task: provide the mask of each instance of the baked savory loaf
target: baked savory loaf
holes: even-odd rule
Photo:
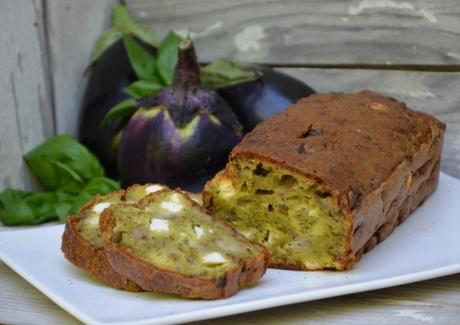
[[[163,190],[147,196],[138,204],[115,204],[104,210],[100,220],[100,227],[107,256],[114,270],[132,280],[145,290],[178,294],[190,298],[215,299],[224,298],[235,294],[241,286],[254,285],[264,274],[267,266],[268,254],[265,248],[259,245],[253,244],[222,221],[216,221],[202,208],[181,191]]]
[[[102,243],[102,238],[99,229],[99,218],[103,210],[112,204],[122,202],[137,202],[147,195],[167,187],[155,184],[148,184],[143,186],[139,185],[134,185],[130,187],[125,191],[121,190],[102,196],[97,196],[82,207],[79,214],[75,216],[71,216],[67,218],[65,230],[62,239],[61,248],[66,258],[72,263],[78,267],[88,272],[95,278],[117,288],[129,291],[141,291],[142,289],[135,283],[124,276],[114,271],[107,259]]]
[[[326,269],[344,270],[350,268],[362,255],[381,241],[435,190],[438,182],[441,152],[445,125],[434,117],[408,108],[405,104],[369,91],[351,94],[332,93],[311,95],[271,119],[260,124],[235,147],[226,168],[206,185],[203,196],[204,205],[218,217],[228,221],[249,239],[267,246],[271,255],[271,267],[311,270]]]

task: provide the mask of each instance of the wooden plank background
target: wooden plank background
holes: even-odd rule
[[[115,0],[94,1],[90,0],[46,0],[47,8],[47,34],[49,41],[49,57],[51,65],[51,73],[54,90],[54,101],[56,120],[56,132],[76,135],[79,116],[80,102],[86,87],[86,77],[82,74],[88,64],[92,48],[97,38],[103,30],[110,25],[110,15],[112,6],[119,1]]]
[[[180,0],[126,0],[127,4],[138,20],[149,25],[161,35],[172,29],[185,34],[190,27],[198,49],[200,59],[209,61],[217,57],[229,57],[237,60],[282,65],[340,65],[344,64],[397,65],[460,65],[460,59],[460,2],[456,0],[433,1],[429,0],[398,1],[386,0],[312,0],[308,1],[296,0],[229,0],[225,1],[203,0],[188,1]]]
[[[22,159],[23,155],[53,134],[60,133],[75,135],[78,120],[80,100],[86,85],[86,80],[83,76],[83,71],[87,64],[94,42],[104,28],[108,27],[111,6],[119,1],[113,0],[96,1],[88,0],[26,0],[22,1],[2,0],[0,12],[0,99],[0,191],[5,188],[39,189],[38,183],[31,175]]]
[[[407,102],[411,106],[435,115],[448,124],[442,165],[443,171],[460,178],[460,6],[459,0],[406,0],[310,0],[230,0],[224,1],[202,0],[124,0],[137,20],[148,25],[161,37],[172,29],[184,35],[190,29],[201,61],[209,61],[222,56],[242,61],[269,64],[308,83],[319,91],[352,91],[368,88]],[[81,98],[87,81],[82,75],[96,38],[109,24],[109,8],[119,0],[0,0],[0,191],[7,187],[33,189],[38,187],[22,161],[21,156],[51,135],[61,133],[75,135]],[[399,287],[311,302],[202,322],[196,324],[336,324],[390,324],[403,322],[407,324],[432,323],[457,324],[460,311],[460,274]],[[0,323],[79,323],[0,262]]]
[[[2,0],[0,12],[0,141],[0,189],[9,187],[26,188],[37,188],[37,184],[32,178],[22,159],[22,155],[40,143],[47,137],[55,134],[55,122],[52,102],[52,87],[50,77],[47,53],[48,46],[46,36],[45,9],[41,0],[27,1]]]

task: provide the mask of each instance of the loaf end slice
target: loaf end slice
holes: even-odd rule
[[[216,216],[231,223],[234,228],[252,240],[266,246],[271,254],[271,267],[309,270],[326,269],[343,270],[352,267],[364,252],[368,251],[385,238],[436,189],[439,177],[440,161],[445,125],[434,117],[411,109],[397,100],[369,91],[363,91],[352,94],[337,93],[312,95],[291,106],[287,110],[260,124],[233,149],[229,162],[225,169],[206,185],[203,195],[204,205]]]
[[[236,294],[240,287],[255,285],[265,272],[268,260],[268,251],[263,247],[252,243],[224,222],[215,220],[202,208],[181,191],[163,190],[148,196],[136,205],[120,204],[112,206],[104,211],[100,223],[104,244],[110,263],[115,270],[134,281],[144,290],[177,294],[187,298],[216,299],[225,298]]]

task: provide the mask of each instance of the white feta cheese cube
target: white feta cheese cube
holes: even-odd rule
[[[182,204],[174,202],[169,201],[165,201],[161,203],[161,207],[171,212],[176,213],[182,210],[183,208]]]
[[[95,212],[100,214],[101,213],[112,204],[109,202],[101,202],[93,206],[92,210]]]
[[[164,186],[157,184],[154,184],[150,185],[145,188],[145,192],[148,194],[150,194],[161,190],[165,188]]]
[[[203,256],[203,259],[204,263],[209,264],[222,264],[226,262],[226,260],[221,254],[217,252],[214,252]]]
[[[204,235],[204,230],[202,228],[198,226],[194,226],[194,230],[197,237],[200,238]]]
[[[168,232],[169,230],[169,224],[168,220],[153,218],[151,221],[150,226],[150,230],[160,232]]]

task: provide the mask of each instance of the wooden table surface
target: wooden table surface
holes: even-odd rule
[[[442,171],[460,179],[460,3],[456,0],[421,0],[407,1],[361,0],[300,1],[292,0],[229,0],[225,1],[205,0],[124,0],[136,19],[150,26],[160,37],[170,30],[185,34],[190,27],[200,60],[209,61],[219,57],[228,57],[239,61],[269,64],[308,83],[319,92],[354,91],[367,88],[406,102],[410,106],[437,116],[448,125],[443,154]],[[89,53],[96,37],[107,26],[110,6],[118,0],[31,0],[27,1],[3,0],[0,16],[0,56],[0,108],[0,190],[6,187],[33,188],[37,186],[21,159],[22,155],[51,135],[58,133],[75,134],[79,103],[85,86],[85,80],[81,74],[88,61]],[[460,324],[460,273],[437,279],[386,289],[304,303],[195,323],[204,324]],[[79,322],[53,303],[0,261],[0,323],[29,324],[71,324]]]

